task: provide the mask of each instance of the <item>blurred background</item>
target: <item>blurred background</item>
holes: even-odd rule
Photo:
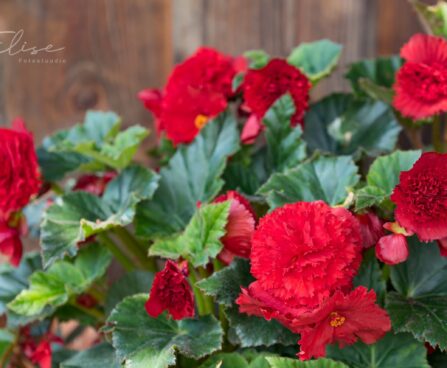
[[[401,46],[411,35],[421,30],[417,17],[407,0],[0,0],[0,124],[6,125],[16,116],[23,116],[39,143],[46,134],[80,121],[87,109],[112,109],[123,117],[125,125],[140,124],[151,125],[151,117],[136,98],[136,93],[146,87],[162,87],[173,66],[194,51],[200,45],[213,46],[226,53],[236,55],[246,50],[261,48],[274,55],[285,56],[300,42],[328,38],[344,45],[340,66],[333,76],[319,85],[312,96],[316,98],[329,92],[346,89],[348,84],[342,80],[347,64],[358,59],[398,53]],[[147,144],[153,144],[154,133]],[[28,49],[34,47],[35,54]]]

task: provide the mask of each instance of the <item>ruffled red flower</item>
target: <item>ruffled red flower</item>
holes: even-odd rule
[[[225,231],[226,231],[225,236],[221,238],[224,248],[219,255],[219,259],[228,265],[232,261],[235,256],[245,258],[249,258],[251,249],[251,238],[255,229],[256,221],[256,216],[248,200],[244,197],[235,191],[228,191],[227,193],[216,198],[214,202],[218,203],[231,200],[230,210],[228,220]]]
[[[304,113],[308,109],[309,93],[311,84],[305,75],[297,68],[289,64],[284,59],[272,59],[266,66],[260,69],[252,69],[247,72],[242,86],[243,94],[246,106],[261,120],[269,108],[273,105],[275,101],[286,93],[290,93],[294,102],[296,111],[291,121],[292,125],[303,124]]]
[[[3,215],[3,219],[7,219],[12,212],[19,210],[28,204],[31,197],[39,192],[40,184],[40,178],[32,134],[26,130],[24,123],[20,118],[13,121],[13,129],[0,128],[0,215]]]
[[[404,115],[416,119],[422,119],[447,110],[447,42],[444,38],[421,34],[416,34],[409,41],[401,50],[401,55],[406,61],[402,68],[398,71],[394,88],[396,93],[393,103],[394,107]]]
[[[445,215],[447,212],[447,154],[443,154],[432,152],[423,154],[410,170],[400,173],[400,182],[395,188],[391,196],[391,200],[396,204],[395,216],[400,225],[412,232],[416,233],[422,241],[428,241],[440,239],[447,237],[447,218]]]
[[[23,248],[22,243],[20,238],[20,234],[18,229],[10,227],[6,222],[0,221],[0,253],[1,253],[8,257],[11,264],[16,267],[20,264],[23,252]]]
[[[252,239],[251,262],[251,273],[259,282],[263,289],[269,292],[275,297],[288,303],[289,306],[300,307],[298,306],[314,307],[336,290],[340,289],[345,290],[351,287],[353,277],[359,268],[361,260],[362,242],[360,227],[358,222],[350,212],[343,208],[333,208],[321,201],[315,202],[300,202],[286,205],[275,210],[261,219]]]
[[[295,330],[299,331],[301,338],[298,343],[299,343],[301,350],[298,355],[301,360],[306,360],[314,357],[316,358],[325,356],[325,350],[327,345],[337,342],[341,348],[347,345],[354,344],[358,339],[367,344],[373,344],[385,335],[391,328],[391,323],[387,312],[375,304],[376,300],[376,293],[372,290],[368,292],[365,287],[360,286],[346,295],[338,291],[334,295],[323,302],[320,307],[314,310],[303,314],[295,322]]]
[[[235,65],[232,58],[222,54],[212,48],[200,48],[196,53],[181,64],[176,66],[168,81],[164,91],[149,89],[139,92],[139,98],[144,104],[156,117],[158,129],[166,132],[168,138],[176,144],[191,142],[202,127],[210,120],[226,109],[228,100],[232,95],[232,81],[236,73]],[[239,61],[235,64],[239,66]]]
[[[194,296],[190,285],[184,274],[188,271],[180,269],[174,262],[168,260],[164,269],[156,274],[152,287],[149,298],[145,305],[145,309],[150,316],[155,317],[159,316],[165,309],[172,316],[174,320],[181,320],[181,319],[194,316]]]
[[[384,234],[383,223],[377,215],[370,211],[363,214],[356,214],[356,217],[359,222],[363,241],[363,247],[368,248],[374,246],[377,242]]]
[[[75,191],[79,190],[91,193],[98,196],[102,196],[106,188],[108,183],[116,177],[116,172],[110,171],[112,172],[107,172],[102,176],[93,175],[87,174],[89,175],[84,175],[78,179],[73,189]]]
[[[375,249],[376,253],[376,257],[381,261],[387,264],[392,265],[398,264],[406,261],[409,255],[409,252],[407,240],[405,236],[401,234],[393,234],[381,237],[378,242]]]

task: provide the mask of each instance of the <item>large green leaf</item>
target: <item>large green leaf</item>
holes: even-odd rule
[[[275,102],[275,103],[267,112],[263,120],[266,129],[265,133],[267,144],[268,172],[281,172],[286,169],[294,167],[306,157],[306,146],[301,138],[302,133],[301,126],[291,127],[291,118],[295,112],[295,107],[292,99],[290,95],[286,94]]]
[[[120,366],[116,360],[116,356],[114,350],[112,346],[106,343],[102,343],[84,351],[81,351],[68,359],[61,363],[60,368],[119,368]]]
[[[396,144],[401,128],[397,122],[391,107],[385,103],[368,99],[364,100],[355,100],[350,95],[336,94],[327,97],[312,106],[305,118],[305,125],[304,138],[310,149],[333,153],[339,155],[353,155],[358,156],[361,152],[365,152],[369,155],[373,156],[392,151]]]
[[[195,212],[198,202],[207,202],[211,200],[218,194],[224,183],[221,177],[225,168],[227,158],[239,149],[239,135],[234,117],[229,113],[223,113],[204,127],[191,145],[180,146],[168,165],[160,170],[160,184],[152,200],[142,202],[138,207],[136,219],[136,227],[137,235],[146,238],[156,238],[162,236],[169,236],[184,229]]]
[[[25,255],[18,268],[14,268],[8,264],[1,265],[0,276],[0,314],[6,313],[8,327],[14,328],[18,326],[27,324],[31,319],[17,314],[8,309],[7,308],[7,304],[13,300],[21,291],[27,289],[29,285],[29,281],[28,280],[31,274],[36,271],[41,270],[42,267],[40,254],[32,252]]]
[[[442,350],[447,349],[447,286],[445,281],[447,277],[447,258],[441,257],[437,245],[433,243],[421,243],[413,236],[409,242],[410,256],[406,262],[395,266],[391,268],[391,280],[398,293],[388,293],[387,298],[387,308],[391,317],[394,329],[398,331],[411,332],[419,341],[427,341],[433,346],[438,345]]]
[[[184,319],[180,321],[169,319],[164,313],[157,318],[152,318],[146,313],[144,305],[148,297],[146,294],[128,297],[115,308],[109,318],[107,331],[113,333],[112,341],[119,359],[127,367],[137,367],[166,368],[176,362],[175,350],[186,356],[197,359],[212,353],[221,347],[223,332],[219,322],[213,317],[209,315],[198,319]]]
[[[376,343],[371,345],[367,345],[361,342],[340,349],[338,346],[334,345],[328,347],[326,352],[328,357],[345,363],[351,368],[430,368],[427,362],[426,355],[426,350],[424,345],[414,340],[410,334],[397,334],[389,333]]]
[[[271,208],[279,207],[287,203],[293,203],[299,201],[305,201],[309,202],[318,200],[322,200],[331,205],[337,205],[344,201],[349,192],[359,181],[358,169],[350,156],[341,156],[339,157],[320,157],[310,162],[304,163],[283,173],[274,174],[258,191],[261,195],[265,196]]]
[[[388,57],[380,57],[375,59],[358,61],[352,64],[347,72],[346,77],[351,81],[352,87],[356,94],[366,97],[367,96],[384,100],[386,102],[391,103],[393,92],[392,88],[397,70],[402,66],[403,60],[398,56],[390,56]]]
[[[78,251],[77,243],[85,240],[91,236],[113,228],[130,224],[135,216],[136,206],[141,200],[150,198],[156,189],[159,176],[146,168],[136,166],[130,166],[124,170],[112,181],[108,185],[102,198],[86,192],[75,192],[67,194],[56,200],[56,203],[49,207],[44,214],[41,230],[41,245],[43,252],[43,257],[45,268],[57,259],[63,258],[67,254],[73,257]]]
[[[213,355],[204,362],[199,368],[271,368],[267,360],[267,354],[258,352],[255,350],[245,350],[240,352],[224,353],[219,353]],[[273,355],[269,354],[271,356]]]
[[[160,256],[167,258],[176,259],[182,257],[188,260],[194,267],[201,266],[205,266],[211,259],[216,257],[222,251],[223,246],[220,240],[224,235],[230,208],[230,201],[204,205],[200,207],[187,226],[184,233],[173,239],[161,240],[154,243],[150,249],[150,254]]]
[[[389,155],[380,157],[375,160],[371,166],[367,175],[367,185],[357,192],[356,209],[359,210],[376,205],[388,208],[392,207],[389,197],[392,193],[395,187],[399,182],[400,172],[409,170],[420,156],[422,151],[416,150],[414,151],[397,151]]]
[[[324,358],[321,358],[317,360],[307,361],[304,362],[297,359],[286,358],[276,357],[270,357],[266,358],[269,363],[271,368],[348,368],[348,366],[341,362],[336,362],[336,361]]]
[[[426,32],[438,36],[447,37],[447,3],[444,1],[440,1],[435,5],[429,5],[423,1],[417,0],[409,0],[418,14],[421,22],[424,27]]]
[[[320,80],[330,74],[337,64],[342,50],[342,46],[327,39],[316,41],[309,43],[302,43],[292,51],[287,60],[289,64],[296,66],[309,78],[314,85]]]
[[[46,271],[38,271],[33,273],[29,278],[29,288],[22,291],[7,305],[9,309],[18,314],[26,316],[46,316],[52,314],[57,307],[67,303],[70,297],[81,293],[87,289],[95,280],[104,274],[111,261],[111,256],[109,252],[98,244],[91,244],[80,251],[78,256],[72,264],[66,261],[59,261],[55,263]]]
[[[108,167],[123,169],[130,163],[140,144],[149,132],[141,126],[133,126],[125,131],[120,132],[121,120],[117,115],[111,112],[89,111],[86,115],[84,123],[78,124],[67,130],[63,130],[44,140],[43,145],[39,152],[40,160],[46,179],[61,179],[66,172],[79,168],[87,170],[101,170]],[[52,168],[47,166],[56,163],[56,168]],[[59,158],[60,164],[56,162]]]

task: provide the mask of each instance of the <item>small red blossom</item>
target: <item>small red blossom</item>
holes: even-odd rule
[[[102,196],[106,188],[108,183],[116,177],[117,173],[112,171],[104,173],[105,174],[101,176],[93,175],[84,175],[78,179],[73,189],[75,191],[84,191],[98,196]]]
[[[306,360],[314,357],[316,358],[325,356],[325,349],[327,345],[337,342],[341,348],[347,345],[351,345],[360,340],[367,344],[373,344],[385,335],[391,328],[391,323],[387,312],[375,304],[376,300],[376,293],[372,290],[368,292],[365,287],[360,286],[345,296],[342,292],[338,291],[331,297],[327,299],[315,310],[302,314],[299,318],[294,321],[295,325],[294,329],[299,331],[301,338],[298,343],[299,343],[301,350],[298,355],[301,360]]]
[[[376,253],[376,257],[381,261],[387,264],[392,265],[398,264],[406,261],[409,255],[409,252],[407,240],[405,236],[401,234],[392,234],[381,237],[378,242],[375,249]]]
[[[152,287],[149,298],[145,305],[145,309],[150,316],[155,317],[159,316],[166,309],[175,321],[181,319],[194,316],[194,299],[192,290],[185,275],[185,271],[184,267],[179,268],[174,262],[168,260],[164,269],[156,274]]]
[[[5,221],[0,221],[0,253],[1,253],[8,257],[11,264],[16,267],[20,264],[23,252],[23,248],[22,243],[20,237],[20,230],[16,228],[10,227]]]
[[[226,109],[228,99],[233,95],[232,88],[232,81],[236,73],[235,65],[241,67],[239,59],[235,64],[232,58],[222,54],[212,48],[199,48],[195,54],[180,64],[176,66],[168,81],[164,91],[149,89],[140,92],[139,97],[146,107],[155,115],[158,131],[165,131],[168,138],[176,144],[191,142],[203,126],[210,120]]]
[[[420,240],[424,241],[428,241],[440,239],[447,237],[447,218],[445,215],[447,212],[447,154],[442,154],[433,152],[424,153],[409,171],[401,172],[400,177],[400,182],[395,188],[391,196],[391,200],[396,204],[395,216],[400,225],[409,231],[416,233]]]
[[[32,196],[38,193],[41,184],[37,160],[32,134],[26,130],[23,120],[19,119],[14,120],[12,129],[0,128],[0,168],[0,215],[2,215],[3,219],[7,219],[11,213],[19,210],[26,206]]]
[[[353,277],[359,268],[361,260],[362,241],[359,223],[349,211],[343,208],[333,208],[321,201],[315,202],[299,202],[276,209],[261,219],[259,224],[253,235],[251,255],[251,273],[259,282],[263,289],[269,292],[275,297],[286,302],[291,306],[297,307],[302,306],[313,307],[329,296],[336,290],[345,290],[351,287]]]
[[[32,363],[36,364],[41,368],[52,368],[52,349],[51,344],[54,343],[62,344],[63,340],[59,337],[49,332],[42,336],[38,344],[34,339],[30,333],[29,327],[25,327],[21,329],[21,335],[23,340],[20,345],[23,353]]]
[[[375,245],[380,238],[384,235],[383,224],[379,217],[373,212],[370,211],[363,214],[356,214],[356,217],[359,222],[362,235],[363,243],[362,243],[364,248],[369,248]]]
[[[255,229],[256,221],[256,216],[248,200],[237,192],[235,191],[229,191],[226,193],[216,198],[213,202],[218,203],[230,200],[231,202],[228,220],[225,230],[226,231],[225,236],[221,238],[224,248],[219,255],[219,259],[228,265],[233,259],[236,256],[244,258],[249,258],[251,249],[251,238]]]
[[[421,34],[415,34],[403,47],[400,54],[406,61],[402,68],[398,71],[394,87],[395,93],[395,97],[393,103],[394,107],[404,115],[416,119],[426,118],[447,110],[447,42],[444,38]]]
[[[309,91],[312,85],[307,78],[300,70],[281,59],[272,59],[266,66],[260,69],[252,69],[247,72],[242,87],[245,104],[259,119],[262,119],[269,108],[273,105],[275,101],[286,93],[290,93],[295,105],[296,110],[291,122],[292,125],[303,124],[304,113],[308,109]]]

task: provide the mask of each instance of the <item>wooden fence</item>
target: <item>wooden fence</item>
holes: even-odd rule
[[[151,118],[136,98],[137,91],[148,86],[162,86],[172,66],[203,44],[214,46],[226,53],[237,54],[248,49],[262,48],[275,55],[287,55],[291,48],[303,41],[329,38],[344,45],[341,65],[335,75],[319,86],[316,95],[346,88],[343,76],[347,64],[353,60],[398,52],[401,46],[412,34],[421,30],[416,17],[406,0],[0,0],[0,124],[6,125],[14,116],[23,115],[38,141],[50,132],[79,121],[87,109],[111,109],[123,116],[125,124],[150,124]],[[23,51],[10,56],[25,44],[25,49],[31,47],[44,48],[51,44],[50,52],[41,50],[36,56]],[[12,50],[7,52],[13,33],[22,30],[23,34]],[[54,59],[51,65],[41,58]]]

